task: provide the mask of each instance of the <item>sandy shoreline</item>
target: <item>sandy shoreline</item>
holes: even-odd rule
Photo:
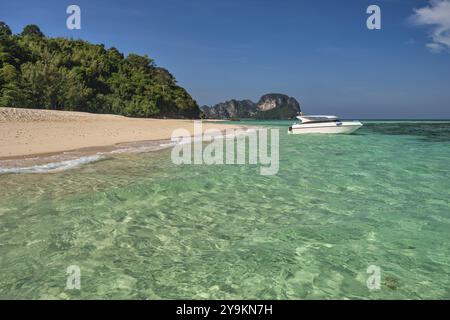
[[[105,115],[76,112],[30,109],[0,108],[0,160],[22,159],[32,157],[46,157],[66,152],[103,149],[112,150],[116,145],[149,141],[158,141],[169,140],[174,129],[185,129],[194,134],[194,120],[168,119],[152,119],[130,118],[114,115]],[[203,130],[215,129],[220,130],[235,128],[242,128],[242,126],[217,123],[205,123],[201,124]]]

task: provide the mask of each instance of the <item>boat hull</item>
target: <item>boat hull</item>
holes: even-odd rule
[[[361,127],[362,123],[358,121],[346,121],[338,123],[333,122],[331,123],[309,124],[300,124],[294,125],[290,127],[288,133],[293,134],[348,134],[352,133]]]

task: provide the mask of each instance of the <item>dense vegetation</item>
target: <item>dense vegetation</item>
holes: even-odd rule
[[[199,117],[200,111],[197,104],[183,88],[177,85],[174,77],[165,69],[156,66],[153,60],[146,56],[130,54],[126,57],[115,48],[106,49],[103,45],[96,45],[80,40],[71,40],[63,38],[47,38],[36,25],[27,25],[19,35],[14,35],[5,23],[0,22],[0,107],[37,108],[119,114],[138,117],[183,117],[192,118]]]

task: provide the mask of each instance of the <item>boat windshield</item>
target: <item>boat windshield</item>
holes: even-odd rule
[[[303,123],[309,123],[328,122],[336,122],[340,120],[335,116],[298,116],[297,118]]]

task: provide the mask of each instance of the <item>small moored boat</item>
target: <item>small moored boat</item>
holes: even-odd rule
[[[300,116],[295,117],[300,120],[300,123],[296,123],[289,127],[288,133],[293,134],[319,133],[332,134],[349,134],[359,129],[363,124],[359,121],[343,121],[339,120],[337,116],[321,115],[315,115],[305,116]]]

